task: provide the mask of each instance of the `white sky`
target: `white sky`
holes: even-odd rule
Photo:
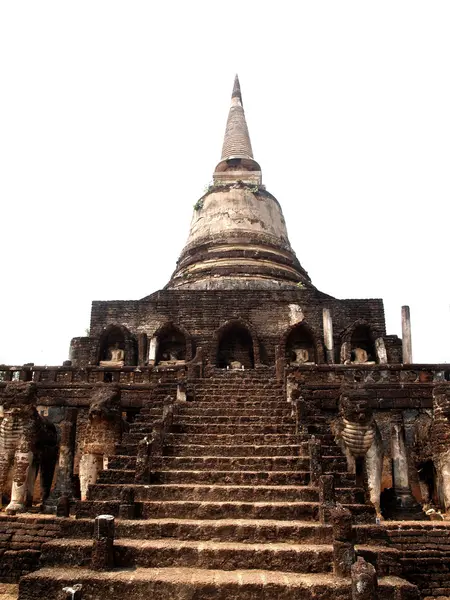
[[[293,249],[319,289],[339,298],[384,297],[388,332],[400,334],[400,306],[411,305],[414,357],[416,362],[450,361],[450,289],[448,264],[450,131],[450,1],[245,1],[234,3],[188,1],[5,1],[0,3],[0,252],[2,268],[0,302],[0,363],[60,364],[67,357],[70,337],[82,335],[89,325],[91,300],[139,299],[167,284],[187,236],[192,210],[219,159],[234,76],[238,71],[254,153],[263,170],[263,182],[282,204]]]

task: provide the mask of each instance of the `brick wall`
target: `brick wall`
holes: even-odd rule
[[[338,354],[342,333],[359,319],[368,322],[376,336],[386,334],[383,302],[379,299],[353,300],[337,300],[314,289],[272,291],[236,290],[161,290],[139,301],[95,301],[92,305],[90,331],[91,338],[74,338],[71,355],[80,367],[89,353],[91,363],[95,362],[100,335],[108,325],[117,324],[127,328],[134,336],[144,332],[150,338],[163,324],[172,321],[186,329],[190,334],[196,346],[202,346],[210,360],[215,360],[210,354],[214,333],[227,321],[234,318],[241,318],[253,326],[260,342],[261,354],[268,364],[274,364],[276,347],[280,338],[291,326],[289,305],[294,304],[300,306],[305,320],[322,342],[323,335],[322,308],[329,308],[332,314],[335,346]],[[395,348],[395,340],[390,340],[389,349]]]
[[[6,583],[17,583],[20,577],[38,568],[42,545],[59,535],[60,525],[55,517],[40,515],[8,516],[0,513],[0,581]]]
[[[357,542],[362,545],[379,543],[398,550],[402,576],[419,587],[422,597],[445,597],[450,596],[450,524],[435,521],[422,523],[414,522],[401,522],[393,523],[387,522],[382,526],[362,526],[356,527]]]

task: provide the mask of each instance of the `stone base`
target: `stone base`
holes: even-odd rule
[[[100,361],[99,366],[103,367],[114,368],[122,368],[124,365],[124,361]]]
[[[394,490],[387,490],[384,492],[385,498],[384,505],[382,510],[384,518],[391,520],[407,521],[411,520],[415,521],[422,520],[430,520],[430,519],[423,510],[421,505],[419,504],[411,493],[404,492],[404,493],[399,492],[395,493]]]

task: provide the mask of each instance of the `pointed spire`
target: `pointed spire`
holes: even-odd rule
[[[240,101],[242,106],[243,106],[242,97],[238,75],[236,74],[234,82],[234,85],[232,94],[232,98],[238,98]]]
[[[253,154],[242,101],[242,96],[238,76],[236,75],[233,88],[231,105],[228,117],[221,158],[223,160],[234,158],[248,158],[253,159]]]

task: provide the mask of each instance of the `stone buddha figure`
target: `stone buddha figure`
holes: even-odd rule
[[[368,355],[367,351],[362,348],[357,347],[357,348],[352,349],[352,355],[353,359],[350,364],[363,364],[372,365],[376,363],[373,361],[368,361]]]
[[[244,370],[244,368],[241,362],[236,360],[231,360],[227,368],[228,368],[231,370]]]
[[[295,364],[312,364],[310,360],[309,353],[308,349],[302,348],[295,348],[294,347],[293,352],[295,354],[295,358],[292,362]]]
[[[110,359],[105,361],[100,361],[100,366],[111,367],[124,367],[124,362],[125,354],[124,350],[119,347],[119,343],[117,341],[114,345],[109,348]]]

